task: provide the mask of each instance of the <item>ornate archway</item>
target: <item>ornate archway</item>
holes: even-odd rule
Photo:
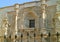
[[[23,15],[24,19],[24,27],[29,28],[29,20],[37,20],[35,22],[37,25],[35,25],[35,28],[39,28],[36,26],[38,26],[39,17],[35,12],[31,10],[32,11],[27,10],[29,11],[24,11]]]

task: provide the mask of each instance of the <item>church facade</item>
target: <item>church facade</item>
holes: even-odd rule
[[[2,28],[6,29],[4,30],[4,34],[0,35],[3,37],[5,34],[6,38],[8,38],[8,41],[6,42],[9,42],[9,40],[12,42],[16,42],[14,41],[18,42],[27,42],[27,32],[29,34],[28,41],[30,42],[34,42],[34,39],[33,34],[35,33],[36,34],[35,41],[36,42],[41,42],[41,37],[39,36],[41,33],[46,34],[50,32],[53,34],[56,33],[55,23],[54,18],[56,14],[56,6],[58,5],[54,4],[50,4],[49,1],[49,0],[48,1],[47,0],[43,1],[37,1],[29,2],[22,4],[17,4],[10,6],[4,7],[0,9],[0,14],[3,14],[1,15],[5,17],[2,17],[2,23],[1,21],[2,25]],[[51,36],[50,40],[51,42],[55,42],[56,40],[57,39]],[[23,40],[21,41],[21,37],[20,39],[21,34],[23,34]],[[42,42],[50,42],[47,40],[43,39]],[[16,34],[17,38],[15,40],[15,36]],[[9,39],[9,36],[11,36],[11,39]],[[3,42],[2,40],[1,42]],[[45,3],[45,1],[46,1],[46,2]],[[3,38],[3,39],[4,39],[5,38]]]

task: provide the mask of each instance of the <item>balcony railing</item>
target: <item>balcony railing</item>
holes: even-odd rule
[[[50,33],[50,32],[46,34],[40,33],[38,36],[37,33],[33,32],[35,33],[32,34],[28,32],[24,34],[22,32],[21,35],[18,37],[16,34],[15,36],[14,40],[15,38],[15,42],[18,42],[16,41],[21,42],[32,42],[30,41],[34,42],[38,42],[36,41],[41,42],[60,42],[59,39],[60,39],[59,36],[60,38],[60,33],[56,32],[58,33]],[[10,37],[6,37],[6,35],[4,35],[4,39],[7,40],[4,42],[12,42],[11,36],[13,35],[8,36]],[[10,41],[6,41],[8,40],[10,40]],[[31,37],[31,35],[32,35],[32,36]],[[24,41],[25,40],[27,41]]]

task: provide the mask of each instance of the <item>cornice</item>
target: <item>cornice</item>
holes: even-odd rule
[[[28,4],[38,3],[42,1],[33,1],[31,2],[26,2],[22,4],[19,4],[19,7],[20,6]],[[15,5],[19,3],[17,3],[11,6],[8,6],[0,8],[1,9],[13,7],[15,7]],[[50,5],[53,6],[58,6],[56,5]],[[50,7],[49,5],[48,7]]]
[[[22,4],[18,4],[21,6],[26,4],[37,3],[40,1],[33,1],[31,2],[27,2]],[[13,7],[17,4],[19,3],[17,3],[11,6],[7,6],[0,8],[1,9],[12,7]]]
[[[37,3],[42,1],[33,1],[31,2],[27,2],[19,5],[29,4],[32,3]]]

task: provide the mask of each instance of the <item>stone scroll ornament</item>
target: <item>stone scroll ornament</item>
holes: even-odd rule
[[[2,31],[4,31],[4,35],[7,35],[7,28],[10,27],[10,23],[9,25],[8,21],[7,18],[3,19],[3,23],[2,27],[4,28],[1,29],[5,29]]]

